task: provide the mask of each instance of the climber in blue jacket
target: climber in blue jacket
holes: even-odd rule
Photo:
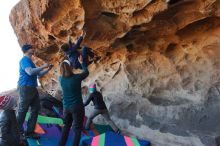
[[[78,60],[79,56],[82,56],[83,60],[83,61],[85,64],[87,66],[93,62],[95,62],[99,60],[101,58],[95,54],[92,50],[91,48],[84,46],[83,45],[82,50],[80,46],[83,40],[86,34],[86,33],[83,32],[83,35],[79,37],[79,38],[76,43],[72,43],[70,36],[69,35],[68,43],[64,43],[61,47],[61,50],[64,52],[71,64],[71,67],[77,69],[82,69],[82,67]]]

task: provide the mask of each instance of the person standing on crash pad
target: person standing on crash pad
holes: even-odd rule
[[[73,142],[72,146],[79,146],[79,144],[81,136],[81,132],[83,128],[83,121],[85,113],[82,97],[81,88],[81,83],[89,74],[87,67],[83,61],[82,63],[82,57],[80,57],[79,62],[81,64],[82,68],[82,72],[78,74],[74,74],[72,71],[71,64],[68,60],[65,60],[61,63],[60,68],[60,74],[59,81],[61,88],[63,96],[64,117],[64,126],[62,130],[62,134],[58,146],[65,146],[68,136],[70,128],[72,127],[74,134]]]
[[[33,56],[35,51],[32,45],[26,44],[22,46],[22,51],[24,55],[22,58],[19,63],[19,72],[18,89],[20,101],[19,99],[19,105],[17,113],[17,118],[19,129],[21,136],[23,136],[37,139],[40,137],[35,133],[34,132],[35,126],[40,108],[40,101],[38,92],[37,87],[38,86],[37,82],[37,78],[43,76],[49,72],[53,66],[46,63],[39,67],[36,67],[32,60],[32,56]],[[30,116],[27,123],[27,128],[26,132],[24,132],[23,125],[28,110],[30,106]]]

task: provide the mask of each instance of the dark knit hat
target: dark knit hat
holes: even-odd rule
[[[23,53],[27,52],[31,47],[32,49],[32,45],[28,44],[26,44],[22,46],[22,49]]]
[[[17,105],[17,101],[14,97],[7,95],[0,95],[0,109],[3,110],[14,109]]]

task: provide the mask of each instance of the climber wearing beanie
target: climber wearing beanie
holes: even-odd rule
[[[40,137],[36,134],[34,132],[35,125],[37,120],[38,112],[40,108],[40,102],[37,87],[37,77],[41,77],[48,73],[51,69],[52,67],[53,66],[46,63],[39,67],[36,67],[32,60],[32,56],[34,55],[34,50],[32,46],[33,45],[26,44],[22,46],[22,51],[24,55],[20,61],[19,64],[19,72],[18,89],[19,95],[20,100],[17,114],[17,118],[19,129],[21,136],[24,134],[23,125],[27,111],[28,111],[29,107],[31,108],[30,113],[30,117],[27,123],[27,131],[25,132],[25,136],[28,137],[34,138],[38,138]]]
[[[89,129],[90,124],[94,118],[100,114],[102,115],[107,122],[112,128],[115,132],[119,134],[120,132],[120,130],[119,129],[111,119],[109,115],[109,113],[107,109],[104,101],[103,98],[102,94],[98,91],[97,92],[96,85],[97,84],[91,84],[89,87],[89,92],[91,93],[89,97],[85,103],[84,102],[84,106],[86,106],[91,102],[89,101],[93,101],[94,105],[94,110],[89,116],[86,123],[85,128],[85,129]]]
[[[25,141],[20,139],[19,131],[17,122],[15,114],[15,107],[17,106],[17,102],[16,98],[13,97],[8,95],[0,95],[0,111],[1,109],[0,118],[0,146],[21,146],[25,145]]]
[[[82,56],[83,60],[83,61],[85,64],[87,66],[93,62],[95,62],[99,60],[100,59],[93,51],[92,53],[92,49],[84,46],[84,47],[81,48],[80,46],[81,43],[86,34],[83,31],[83,35],[79,37],[79,38],[76,43],[77,44],[72,43],[70,36],[69,37],[68,43],[64,43],[61,47],[61,50],[64,52],[71,64],[71,67],[75,69],[82,69],[82,67],[78,60],[79,56]],[[81,49],[81,51],[79,50]]]

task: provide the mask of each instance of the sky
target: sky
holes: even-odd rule
[[[9,90],[17,87],[17,83],[19,74],[19,61],[23,55],[21,51],[20,47],[17,41],[17,38],[15,34],[9,21],[9,15],[11,10],[16,4],[20,0],[5,0],[1,2],[0,9],[0,58],[0,92]]]

